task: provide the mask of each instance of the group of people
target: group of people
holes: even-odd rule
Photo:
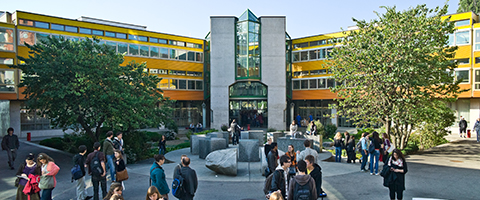
[[[345,149],[347,153],[347,163],[355,163],[356,158],[356,154],[355,152],[356,148],[355,137],[350,135],[348,132],[345,132],[344,135],[345,138],[342,138],[341,132],[337,132],[335,136],[334,137],[335,157],[335,162],[341,162],[342,156],[342,150]]]
[[[249,124],[253,127],[259,127],[263,126],[265,120],[264,117],[264,113],[259,113],[258,110],[242,110],[240,113],[240,122],[245,125],[248,124]]]
[[[318,154],[315,150],[311,148],[311,144],[309,140],[304,141],[305,150],[295,152],[294,145],[289,145],[286,153],[280,157],[278,155],[278,148],[277,143],[271,141],[269,138],[264,148],[268,165],[264,175],[272,182],[268,186],[269,188],[266,194],[267,199],[271,199],[275,200],[284,199],[290,200],[297,199],[302,196],[305,199],[313,200],[322,197],[326,197],[327,195],[322,188],[322,175],[321,168],[317,162]]]
[[[296,138],[300,137],[302,135],[301,132],[298,131],[298,128],[299,126],[295,120],[294,119],[290,125],[290,136]],[[314,120],[313,122],[313,120],[308,123],[309,128],[306,132],[307,135],[317,135],[317,127]]]
[[[203,131],[203,127],[202,123],[198,122],[195,126],[194,123],[191,123],[188,128],[191,130],[195,131],[193,132],[195,133]]]
[[[165,170],[161,167],[165,162],[165,157],[161,154],[156,154],[154,157],[155,160],[151,167],[150,172],[151,187],[148,190],[147,200],[160,200],[158,199],[168,200],[168,196],[170,189],[167,184],[166,179]],[[182,155],[180,163],[175,167],[173,174],[174,182],[177,179],[183,179],[182,184],[183,190],[178,190],[175,192],[183,192],[180,195],[174,194],[177,198],[182,199],[189,200],[193,198],[198,187],[198,182],[196,173],[193,169],[189,167],[190,163],[190,158],[187,157],[187,155]],[[177,178],[179,176],[182,178]]]
[[[312,114],[308,114],[310,115],[308,117],[304,117],[302,120],[302,118],[299,113],[298,115],[297,113],[296,119],[295,117],[296,123],[299,125],[297,126],[302,126],[307,127],[305,126],[310,126],[312,121],[314,121],[313,118]]]

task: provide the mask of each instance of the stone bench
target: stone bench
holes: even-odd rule
[[[259,152],[259,141],[256,139],[240,139],[239,142],[239,159],[237,159],[241,162],[256,162],[260,161]]]
[[[265,141],[265,132],[262,130],[250,130],[249,133],[249,138],[247,139],[257,139],[259,141],[259,145],[263,145],[263,144]]]
[[[208,133],[207,136],[210,136],[212,138],[224,138],[225,140],[225,147],[223,148],[228,148],[229,137],[229,133],[227,132],[211,132],[213,133]]]
[[[279,132],[270,132],[268,133],[267,134],[267,138],[272,138],[272,142],[278,142],[278,138],[286,136],[285,135],[285,133]]]
[[[200,139],[204,139],[208,137],[205,135],[191,135],[190,142],[191,142],[190,145],[190,151],[192,155],[199,155],[199,141]]]
[[[204,139],[200,139],[199,142],[199,158],[204,159],[205,159],[208,154],[214,151],[222,149],[225,149],[225,139],[223,138],[211,138],[207,137]]]
[[[249,131],[241,131],[240,135],[240,139],[250,139],[249,136]]]
[[[279,150],[286,152],[288,151],[288,145],[293,145],[296,152],[297,150],[301,151],[305,150],[304,141],[308,139],[304,138],[298,138],[284,137],[280,137],[279,139],[278,137],[277,145]],[[311,143],[313,142],[310,138]]]

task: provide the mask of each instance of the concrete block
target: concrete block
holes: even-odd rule
[[[207,153],[209,153],[217,150],[224,149],[225,149],[225,139],[223,138],[211,138],[210,141],[210,152]]]
[[[249,131],[241,131],[240,138],[241,139],[250,139],[249,136]]]
[[[277,142],[279,137],[285,137],[285,133],[279,132],[271,132],[267,133],[267,138],[272,138],[273,140],[271,141],[276,142]]]
[[[250,130],[249,133],[249,139],[257,139],[259,141],[259,145],[263,145],[263,144],[265,141],[265,132],[262,130]]]
[[[201,159],[205,159],[207,155],[211,152],[211,145],[210,141],[211,139],[207,137],[203,138],[200,138],[199,141],[199,158]]]
[[[256,139],[240,139],[239,142],[239,161],[242,162],[256,162],[260,161],[259,152],[259,147],[258,140]]]
[[[305,150],[304,143],[305,139],[306,140],[308,139],[303,138],[299,138],[283,137],[279,137],[277,143],[279,151],[280,150],[285,152],[288,151],[288,145],[290,145],[290,144],[294,146],[295,151],[299,150],[300,151]],[[313,142],[310,138],[309,140],[311,140],[311,144]]]
[[[198,155],[199,153],[199,141],[202,137],[203,139],[207,137],[206,135],[191,135],[190,143],[191,141],[190,147],[190,151],[192,155]]]

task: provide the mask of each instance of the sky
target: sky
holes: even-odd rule
[[[12,13],[17,10],[71,19],[76,19],[82,16],[90,17],[113,21],[148,26],[146,30],[204,39],[210,29],[210,16],[234,16],[239,17],[246,9],[250,9],[257,17],[264,16],[286,16],[287,33],[294,39],[307,36],[337,32],[350,26],[355,25],[351,18],[369,21],[376,18],[375,11],[381,13],[386,10],[380,6],[397,6],[397,10],[405,10],[420,4],[425,4],[430,8],[449,4],[449,14],[456,13],[459,0],[418,0],[339,0],[335,1],[315,0],[239,0],[235,1],[229,0],[183,0],[179,1],[151,0],[84,0],[80,1],[66,0],[23,0],[21,1],[5,1],[1,3],[0,10]]]

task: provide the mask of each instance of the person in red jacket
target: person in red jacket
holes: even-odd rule
[[[46,154],[44,153],[40,153],[37,159],[37,162],[41,163],[41,167],[42,177],[47,176],[52,176],[54,181],[54,187],[49,189],[43,189],[42,192],[41,196],[41,200],[52,200],[52,192],[55,187],[57,182],[55,177],[58,172],[60,169],[54,162],[54,160]]]
[[[41,174],[40,166],[34,161],[35,157],[33,153],[31,153],[25,158],[25,163],[21,164],[17,172],[17,177],[20,176],[18,179],[19,179],[19,183],[17,191],[17,195],[16,200],[25,200],[29,199],[27,195],[30,195],[30,200],[40,200],[39,192],[40,190],[37,185],[38,190],[32,190],[32,186],[30,183],[30,177],[35,177]],[[24,188],[27,188],[28,193],[24,193]]]

